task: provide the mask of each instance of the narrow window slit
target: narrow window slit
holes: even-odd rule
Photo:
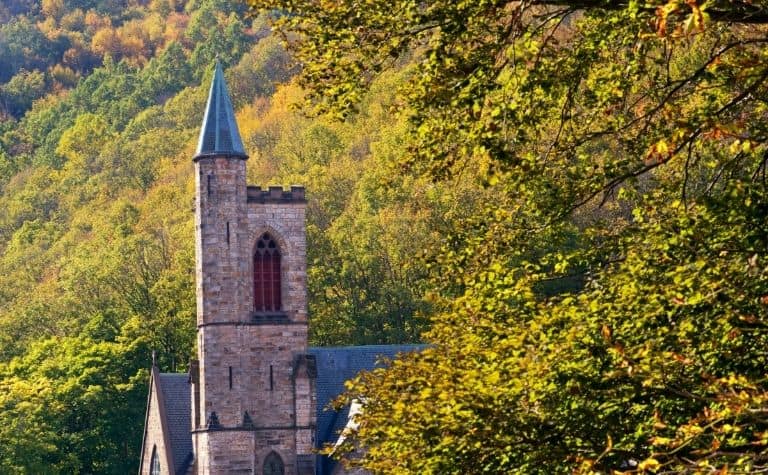
[[[229,389],[231,390],[233,387],[233,369],[230,365],[229,367]]]
[[[211,196],[212,192],[212,180],[213,176],[211,175],[207,175],[207,193],[209,197]]]
[[[270,381],[270,389],[271,391],[274,390],[274,384],[273,371],[273,367],[274,366],[270,365],[269,377]]]
[[[229,222],[226,222],[226,241],[229,246],[230,243],[230,227]]]

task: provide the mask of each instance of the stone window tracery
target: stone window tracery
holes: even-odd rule
[[[276,312],[282,310],[281,297],[281,257],[279,248],[276,241],[268,233],[264,233],[257,241],[253,257],[254,301],[254,311],[259,312]]]

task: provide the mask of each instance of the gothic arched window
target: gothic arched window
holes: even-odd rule
[[[281,271],[280,252],[276,242],[267,232],[258,239],[254,252],[253,261],[254,295],[254,311],[259,312],[281,311]]]
[[[150,465],[150,475],[160,475],[161,472],[159,458],[156,447],[155,445],[153,448]]]
[[[263,472],[264,475],[284,475],[284,465],[282,460],[276,452],[272,451],[267,456],[264,461]]]

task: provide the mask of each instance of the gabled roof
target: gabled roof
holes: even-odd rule
[[[220,63],[217,60],[199,138],[197,150],[195,155],[195,159],[209,156],[225,156],[245,159],[247,158],[235,118],[234,112]]]
[[[190,387],[187,374],[171,373],[160,373],[158,368],[155,364],[153,354],[153,365],[150,371],[149,391],[142,446],[140,474],[144,463],[151,463],[148,454],[155,452],[153,447],[158,445],[164,449],[159,455],[161,464],[170,468],[170,473],[177,475],[186,474],[193,458],[193,453],[191,435],[191,414]],[[159,418],[160,440],[149,435],[149,422],[153,413]]]
[[[183,373],[160,373],[158,387],[163,393],[165,426],[168,430],[174,466],[173,474],[186,473],[193,452],[191,436],[191,399],[189,379],[188,375]]]
[[[361,371],[383,366],[385,360],[394,359],[398,354],[418,351],[426,347],[423,345],[370,345],[366,346],[336,347],[310,347],[307,352],[315,357],[317,370],[316,388],[317,422],[316,446],[321,447],[328,443],[333,444],[348,421],[348,408],[336,412],[329,408],[330,402],[344,391],[344,382],[355,377]],[[161,394],[161,416],[163,424],[163,432],[167,431],[167,442],[170,446],[175,473],[186,473],[192,458],[193,450],[191,436],[191,387],[187,373],[155,373],[156,366],[152,372],[157,375],[156,383]],[[330,474],[336,462],[325,457],[317,457],[317,474]]]
[[[398,354],[419,351],[425,348],[425,345],[367,345],[365,346],[333,347],[310,347],[308,353],[315,356],[317,368],[316,390],[317,422],[316,447],[322,447],[336,442],[340,433],[347,424],[349,407],[337,412],[329,408],[329,404],[345,390],[344,382],[353,378],[362,371],[384,366],[384,360],[393,360]],[[336,462],[326,457],[318,457],[318,474],[330,474]]]

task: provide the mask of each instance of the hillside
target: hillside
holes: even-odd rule
[[[371,0],[249,0],[252,7],[290,12],[276,26],[293,40],[291,50],[304,66],[296,76],[315,108],[349,118],[378,79],[410,63],[395,97],[409,122],[408,149],[402,163],[438,184],[474,173],[487,200],[455,223],[429,268],[436,269],[428,287],[447,304],[437,309],[425,338],[432,346],[351,383],[347,400],[361,401],[358,430],[348,438],[349,462],[377,473],[531,473],[535,474],[654,473],[759,473],[768,470],[768,372],[768,236],[764,222],[768,213],[768,49],[768,2],[761,0],[533,1]]]
[[[401,80],[403,68],[379,79],[355,117],[344,123],[298,113],[293,106],[303,101],[303,91],[290,80],[298,69],[275,36],[270,36],[265,17],[247,17],[241,4],[218,1],[128,3],[47,0],[42,3],[6,2],[0,6],[0,331],[0,465],[4,472],[119,473],[134,470],[140,445],[150,352],[156,351],[159,364],[165,371],[184,371],[194,345],[194,279],[192,159],[215,55],[224,65],[248,154],[249,181],[254,184],[302,184],[307,187],[311,331],[314,345],[419,342],[429,306],[424,296],[427,271],[417,263],[430,242],[438,242],[456,219],[482,199],[470,186],[438,186],[420,178],[402,176],[397,164],[404,151],[405,120],[393,120],[393,91]]]
[[[152,350],[163,371],[185,371],[195,342],[192,158],[215,56],[223,63],[246,151],[249,184],[306,186],[310,343],[316,345],[427,342],[427,349],[352,382],[347,398],[363,402],[359,431],[348,438],[349,448],[366,448],[353,462],[375,471],[403,473],[746,473],[768,470],[768,350],[768,119],[768,5],[765,1],[531,2],[367,0],[363,10],[357,0],[251,0],[251,8],[225,0],[122,2],[102,0],[17,0],[0,2],[0,473],[125,473],[136,469]]]

